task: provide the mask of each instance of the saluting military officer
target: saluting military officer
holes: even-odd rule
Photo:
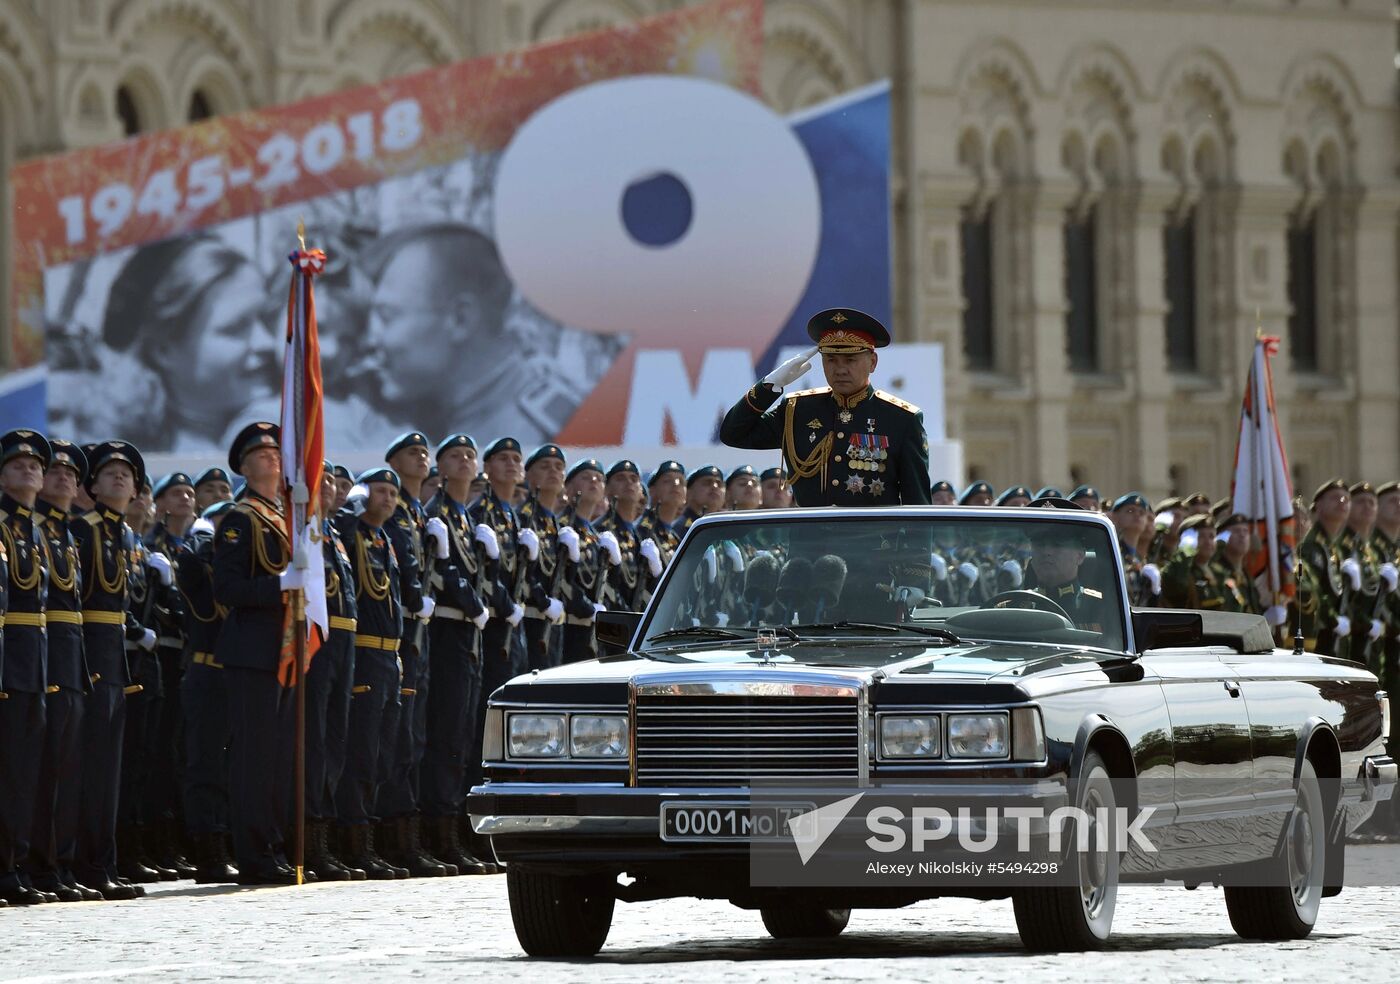
[[[531,562],[531,582],[538,587],[539,596],[528,600],[522,625],[529,669],[536,670],[558,665],[562,652],[562,642],[552,627],[562,622],[564,613],[560,593],[567,564],[562,562],[558,540],[558,523],[556,512],[562,500],[566,465],[564,453],[557,444],[547,443],[535,449],[525,462],[525,478],[531,494],[517,511],[521,527],[531,529],[538,539],[538,550]]]
[[[1321,485],[1313,495],[1311,512],[1314,522],[1298,545],[1298,556],[1310,573],[1310,592],[1299,584],[1299,603],[1312,631],[1305,630],[1305,636],[1316,639],[1315,648],[1318,652],[1337,654],[1339,641],[1351,635],[1351,583],[1340,567],[1343,562],[1336,552],[1336,540],[1345,526],[1350,509],[1349,491],[1344,481],[1337,477]]]
[[[80,883],[101,893],[105,899],[131,899],[145,891],[118,876],[116,830],[128,693],[136,687],[128,667],[126,641],[138,641],[148,653],[156,645],[156,635],[130,613],[129,579],[136,550],[135,534],[125,522],[125,512],[146,478],[143,459],[135,447],[124,441],[106,441],[92,446],[86,485],[95,507],[70,523],[82,568],[82,612],[84,648],[93,686],[83,718],[83,785],[80,801],[80,831],[76,877]]]
[[[21,865],[28,860],[46,726],[47,659],[46,610],[48,579],[47,540],[35,509],[52,452],[46,438],[32,430],[12,430],[0,437],[0,549],[8,558],[8,610],[3,627],[4,647],[0,671],[0,690],[8,698],[0,701],[0,846],[0,898],[15,906],[58,901],[59,895],[36,890]]]
[[[48,646],[44,749],[40,760],[30,857],[32,883],[37,890],[58,895],[61,900],[101,900],[100,892],[81,886],[71,872],[76,862],[82,780],[81,738],[82,718],[92,684],[82,646],[81,597],[81,570],[75,542],[69,528],[69,513],[77,487],[86,479],[86,459],[76,445],[63,439],[50,440],[51,459],[34,512],[40,519],[47,542],[50,575],[46,612]]]
[[[287,611],[286,592],[300,587],[298,570],[290,566],[292,547],[282,498],[283,476],[279,426],[265,421],[249,424],[235,438],[229,450],[229,468],[247,481],[242,498],[223,519],[214,550],[214,598],[229,611],[215,649],[215,660],[224,665],[231,724],[229,797],[231,832],[240,884],[296,884],[296,874],[285,857],[284,827],[291,790],[278,789],[278,778],[289,774],[283,758],[291,754],[293,711],[292,692],[279,681]]]
[[[726,413],[720,432],[721,440],[731,447],[758,449],[782,448],[797,505],[842,505],[925,504],[930,501],[927,437],[920,408],[871,387],[869,380],[878,360],[875,350],[890,344],[889,332],[876,318],[850,308],[835,308],[818,313],[808,323],[808,334],[817,345],[773,370]],[[811,357],[820,352],[828,385],[788,395],[774,412],[770,410],[785,387],[807,373]]]

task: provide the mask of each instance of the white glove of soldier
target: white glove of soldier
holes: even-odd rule
[[[1000,564],[999,568],[1001,572],[1007,575],[1013,589],[1020,587],[1023,582],[1023,573],[1020,565],[1016,560],[1008,559]]]
[[[717,612],[715,615],[715,622],[717,627],[726,627],[729,621],[729,614],[726,612]]]
[[[538,536],[534,530],[527,527],[520,529],[517,536],[519,543],[526,548],[528,559],[533,562],[538,558],[540,549],[540,542]]]
[[[482,612],[471,620],[479,630],[484,630],[489,621],[490,615],[489,609],[483,608]]]
[[[524,616],[524,608],[516,602],[513,606],[511,614],[505,620],[513,627],[519,625]]]
[[[564,608],[561,600],[556,598],[550,597],[547,605],[543,613],[545,619],[550,622],[557,624],[563,620],[564,616]]]
[[[157,573],[163,585],[170,586],[173,582],[173,570],[170,560],[161,552],[151,552],[147,558],[147,566]]]
[[[1217,531],[1216,538],[1217,546],[1226,544],[1229,542],[1231,534],[1231,530]]]
[[[1371,619],[1370,628],[1368,634],[1368,639],[1373,641],[1381,637],[1384,631],[1384,622],[1379,619]]]
[[[819,348],[815,346],[787,360],[775,368],[763,378],[763,382],[781,390],[786,386],[805,375],[811,368],[810,360],[818,353]]]
[[[212,534],[215,530],[213,523],[202,517],[198,517],[193,523],[190,529],[191,534],[196,534],[207,533]]]
[[[419,611],[415,613],[416,617],[426,620],[431,618],[436,606],[435,601],[432,597],[424,597],[422,600],[422,606]]]
[[[148,652],[152,651],[155,647],[157,642],[157,634],[151,629],[148,628],[144,630],[142,638],[138,641],[138,646],[142,649]]]
[[[723,546],[724,553],[726,558],[729,562],[731,567],[736,573],[744,571],[745,567],[744,560],[740,551],[736,544],[731,541],[726,541]]]
[[[1143,577],[1149,584],[1151,592],[1154,596],[1161,594],[1162,586],[1162,578],[1160,570],[1155,564],[1148,563],[1144,565],[1141,571]]]
[[[499,542],[495,532],[492,528],[484,524],[478,524],[474,530],[474,537],[476,541],[482,544],[488,558],[494,560],[498,559],[500,554]]]
[[[1343,615],[1337,617],[1334,635],[1339,638],[1349,636],[1351,629],[1351,625],[1349,617]]]
[[[653,577],[659,577],[663,568],[657,544],[652,538],[646,538],[641,541],[639,553],[647,562],[650,573]]]
[[[425,535],[434,542],[434,556],[439,559],[446,559],[449,554],[449,548],[448,531],[446,525],[442,519],[438,517],[428,518],[425,528]]]
[[[1386,585],[1386,589],[1387,593],[1395,591],[1400,582],[1400,573],[1395,564],[1386,561],[1379,569],[1379,573]]]
[[[557,538],[558,542],[564,546],[571,562],[577,563],[580,558],[580,543],[577,531],[572,526],[565,526],[558,531]]]
[[[934,553],[930,557],[930,562],[934,579],[941,582],[947,580],[948,576],[948,563],[940,554]]]
[[[980,576],[980,571],[975,565],[969,562],[964,562],[958,565],[958,573],[968,582],[969,586],[975,584],[978,580]]]
[[[599,544],[605,551],[610,564],[614,566],[620,566],[622,562],[620,547],[614,534],[610,531],[605,531],[597,535]]]
[[[593,604],[593,613],[592,618],[596,621],[598,614],[607,610],[606,606],[595,601]]]
[[[718,557],[714,546],[710,546],[706,550],[703,556],[706,580],[709,583],[713,583],[717,580],[718,572]]]
[[[1267,623],[1272,626],[1276,626],[1284,624],[1287,618],[1287,610],[1285,606],[1275,605],[1268,608],[1264,614]]]
[[[1347,558],[1340,566],[1341,573],[1347,576],[1351,584],[1352,590],[1360,590],[1362,581],[1360,567],[1357,561],[1353,558]]]
[[[1176,513],[1169,511],[1164,511],[1156,515],[1154,522],[1154,528],[1157,530],[1166,530],[1171,528],[1174,524],[1176,520]]]
[[[290,564],[279,575],[279,589],[284,592],[301,589],[304,585],[303,570]]]
[[[912,586],[897,586],[895,590],[895,602],[904,605],[906,611],[911,611],[923,603],[927,596],[922,589]]]

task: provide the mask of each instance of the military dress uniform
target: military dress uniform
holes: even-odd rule
[[[690,528],[703,514],[687,505],[672,526],[673,531],[678,541],[684,538]],[[713,464],[707,464],[694,469],[686,478],[687,491],[698,481],[704,478],[712,478],[724,483],[724,476],[723,471]]]
[[[1320,523],[1314,523],[1298,545],[1298,555],[1308,575],[1307,583],[1299,583],[1298,602],[1303,618],[1305,639],[1311,639],[1313,651],[1337,655],[1339,641],[1350,633],[1351,589],[1341,571],[1341,559],[1338,555],[1335,543],[1331,541]],[[1334,479],[1319,488],[1313,498],[1314,505],[1327,491],[1336,488],[1346,489],[1345,483]],[[1338,631],[1344,624],[1348,631],[1339,636]],[[1343,616],[1347,619],[1346,623],[1339,621]]]
[[[521,526],[533,530],[538,540],[538,555],[531,563],[532,569],[530,581],[537,589],[525,608],[525,616],[522,624],[528,668],[532,670],[541,670],[558,665],[561,649],[553,627],[562,616],[562,606],[559,602],[559,593],[566,566],[561,556],[557,537],[559,526],[554,512],[543,505],[533,491],[517,511]],[[538,461],[549,459],[566,460],[563,451],[556,444],[544,444],[531,453],[525,464],[526,472]]]
[[[579,513],[576,502],[568,505],[558,514],[560,528],[571,528],[578,538],[579,559],[566,558],[567,567],[561,592],[564,611],[562,662],[567,664],[597,657],[595,626],[598,611],[605,607],[603,600],[607,585],[607,565],[597,530],[592,522]],[[601,465],[593,458],[576,464],[569,472],[570,479],[584,470],[602,471]]]
[[[36,891],[20,866],[28,861],[46,729],[47,655],[46,610],[49,573],[46,538],[40,515],[8,494],[0,495],[0,547],[8,558],[8,606],[3,627],[4,655],[0,670],[0,690],[8,698],[0,702],[0,842],[0,897],[15,905],[56,900],[57,896]],[[0,436],[0,457],[5,463],[21,457],[35,458],[47,469],[51,454],[47,440],[33,431],[19,430]]]
[[[608,609],[620,611],[641,611],[644,604],[642,597],[647,585],[647,563],[642,554],[642,537],[635,522],[628,520],[619,513],[614,501],[605,515],[594,524],[596,531],[611,533],[619,545],[621,563],[608,565],[606,575],[607,589],[601,601]],[[609,480],[616,474],[629,472],[640,475],[636,465],[629,460],[624,459],[614,463],[609,469],[606,476]]]
[[[760,381],[728,411],[720,427],[720,438],[727,446],[750,449],[782,449],[796,503],[801,506],[927,504],[931,501],[927,437],[920,408],[870,386],[846,398],[823,386],[783,396],[771,385]],[[809,321],[808,332],[823,353],[846,354],[868,351],[890,344],[888,332],[876,319],[847,307],[820,312]]]
[[[82,780],[82,719],[91,685],[82,643],[81,602],[81,568],[75,542],[69,529],[68,512],[42,500],[36,501],[34,512],[41,520],[49,563],[49,580],[46,607],[48,646],[44,747],[40,760],[29,859],[31,879],[36,889],[61,895],[75,893],[87,900],[101,899],[100,893],[79,887],[71,871],[76,863]],[[77,475],[80,484],[86,476],[86,462],[80,450],[68,441],[53,440],[51,467],[70,467]]]
[[[1384,561],[1375,549],[1369,532],[1364,535],[1348,526],[1339,533],[1335,545],[1351,590],[1351,603],[1347,612],[1353,632],[1338,646],[1338,654],[1364,664],[1375,672],[1379,671],[1383,643],[1370,637],[1373,621],[1381,621],[1386,592],[1380,576],[1380,568]],[[1348,489],[1354,500],[1360,494],[1375,494],[1369,482],[1357,482]],[[1357,571],[1355,584],[1347,571]]]

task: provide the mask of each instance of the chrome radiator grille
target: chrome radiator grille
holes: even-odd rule
[[[858,700],[854,697],[684,696],[638,696],[636,706],[636,773],[638,786],[744,786],[752,780],[854,780],[858,778],[859,746]]]

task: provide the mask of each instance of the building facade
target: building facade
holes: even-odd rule
[[[1275,366],[1276,397],[1296,483],[1304,491],[1333,474],[1382,480],[1400,477],[1400,199],[1395,4],[1382,0],[767,0],[763,94],[778,111],[799,110],[881,77],[893,80],[895,312],[900,337],[944,344],[949,437],[963,441],[968,475],[998,484],[1092,482],[1108,489],[1228,492],[1242,387],[1257,328],[1285,339]],[[0,0],[0,165],[248,108],[274,104],[602,27],[686,5],[672,0]],[[0,208],[0,286],[8,296],[9,187]]]

